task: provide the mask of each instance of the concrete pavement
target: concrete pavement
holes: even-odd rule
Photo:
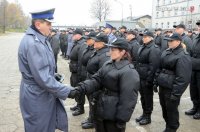
[[[23,122],[20,111],[19,104],[19,88],[21,76],[18,69],[17,56],[17,52],[20,41],[23,35],[22,33],[10,33],[5,36],[0,36],[0,132],[23,132],[24,130],[23,126]],[[140,102],[138,101],[137,105],[130,121],[128,122],[126,132],[162,132],[165,126],[164,120],[163,120],[160,106],[158,96],[159,95],[155,94],[154,99],[154,110],[152,116],[152,124],[145,126],[140,126],[135,122],[135,118],[141,115],[142,111]],[[193,120],[192,117],[186,116],[184,115],[184,111],[192,107],[192,103],[191,103],[189,95],[189,90],[187,89],[182,98],[181,103],[179,108],[180,116],[180,127],[178,132],[200,132],[200,120]],[[85,114],[81,115],[77,117],[73,117],[72,112],[68,109],[75,104],[75,100],[67,99],[64,103],[68,114],[69,122],[69,132],[94,132],[94,129],[88,130],[83,130],[80,125],[81,121],[86,120],[88,113],[88,104],[86,101],[85,110],[86,110]],[[70,74],[68,68],[68,61],[64,60],[59,55],[58,64],[58,69],[59,73],[65,74],[65,79],[64,83],[69,84],[69,80]]]

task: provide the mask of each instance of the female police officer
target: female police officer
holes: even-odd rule
[[[77,92],[90,94],[98,90],[102,91],[100,94],[96,103],[95,116],[96,114],[95,121],[95,128],[97,132],[124,132],[126,123],[130,119],[135,106],[136,105],[138,92],[140,82],[139,81],[139,76],[133,65],[128,60],[129,56],[128,49],[128,43],[125,39],[119,38],[109,46],[111,47],[110,51],[111,55],[111,60],[105,63],[99,71],[91,77],[91,79],[85,81],[79,84],[79,85],[76,89]]]
[[[190,81],[192,68],[191,60],[189,54],[182,48],[181,41],[181,36],[176,33],[173,34],[173,35],[168,38],[164,39],[168,40],[168,44],[169,48],[162,53],[161,58],[161,65],[160,72],[157,78],[157,82],[159,87],[159,95],[161,107],[162,107],[163,117],[166,123],[166,127],[165,132],[176,132],[179,126],[179,119],[178,106],[180,102],[180,98],[183,93],[187,87]]]

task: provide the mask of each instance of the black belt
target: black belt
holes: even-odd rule
[[[104,94],[110,96],[119,96],[118,92],[112,91],[108,89],[104,88],[103,91]]]
[[[161,69],[163,70],[161,72],[166,74],[173,75],[175,74],[174,71],[165,69]]]

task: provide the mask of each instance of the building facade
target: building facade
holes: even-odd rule
[[[174,24],[175,25],[180,24],[180,23],[185,24],[188,29],[192,29],[196,27],[195,24],[197,20],[200,20],[200,0],[153,0],[152,17],[152,28],[159,28],[168,29],[172,29]]]

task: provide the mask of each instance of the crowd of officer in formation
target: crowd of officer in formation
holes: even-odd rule
[[[52,30],[51,23],[53,19],[54,9],[32,12],[32,24],[27,30],[21,41],[18,51],[18,59],[19,67],[22,77],[20,88],[20,108],[24,122],[24,128],[26,132],[53,132],[57,129],[68,132],[68,123],[67,114],[63,105],[62,101],[68,98],[75,99],[77,103],[75,106],[70,108],[74,117],[84,113],[85,94],[89,102],[89,109],[88,118],[81,123],[83,129],[95,128],[96,132],[125,132],[126,124],[130,119],[136,105],[139,91],[142,108],[141,116],[136,118],[136,122],[140,125],[146,125],[151,123],[151,116],[153,109],[153,98],[154,92],[158,92],[163,117],[166,124],[163,132],[176,132],[179,127],[179,113],[178,108],[181,96],[189,85],[191,98],[193,105],[191,109],[185,112],[186,115],[193,116],[194,119],[200,119],[200,21],[196,22],[198,31],[194,32],[187,30],[184,24],[175,25],[173,30],[163,31],[159,28],[154,31],[147,30],[139,31],[136,29],[128,29],[124,25],[118,30],[111,25],[107,23],[103,29],[90,30],[82,29],[69,29],[65,31]],[[57,57],[61,48],[61,56],[69,62],[69,69],[71,73],[70,80],[70,85],[62,84],[62,76],[55,74],[60,72],[57,66]]]
[[[200,119],[200,86],[199,82],[200,76],[199,68],[200,64],[200,37],[198,32],[200,32],[200,22],[197,22],[198,30],[197,31],[187,30],[184,24],[174,25],[172,30],[167,30],[163,31],[160,27],[153,32],[146,29],[143,31],[138,31],[138,29],[128,29],[124,26],[123,26],[118,30],[111,25],[107,23],[104,28],[100,30],[86,29],[74,29],[62,30],[60,34],[57,38],[60,40],[61,56],[67,60],[70,60],[69,67],[71,74],[70,81],[72,86],[77,88],[73,94],[76,95],[82,93],[77,99],[76,97],[77,105],[69,109],[73,111],[73,116],[77,116],[84,113],[85,93],[89,102],[89,115],[87,119],[81,123],[83,129],[95,128],[97,132],[116,131],[125,131],[125,123],[128,122],[134,109],[137,98],[137,92],[132,90],[130,85],[134,85],[136,91],[137,87],[141,97],[141,102],[143,111],[140,117],[136,118],[136,121],[141,125],[146,125],[151,123],[151,116],[153,109],[153,93],[159,91],[159,97],[164,119],[166,123],[166,127],[165,132],[175,132],[179,126],[179,119],[178,104],[179,106],[181,96],[190,83],[190,93],[193,104],[193,108],[185,112],[186,115],[192,115],[194,119]],[[111,57],[109,51],[113,49],[110,47],[116,47],[120,49],[125,49],[126,53],[126,59],[130,64],[128,69],[123,67],[127,64],[119,64],[114,68],[108,67],[113,63],[109,62]],[[120,68],[123,72],[127,72],[130,74],[124,75],[123,79],[119,81]],[[139,84],[130,78],[134,75],[135,80],[139,73]],[[133,72],[131,76],[129,68],[136,69],[137,72]],[[119,87],[122,85],[127,85],[127,89],[124,87]],[[119,123],[115,129],[115,122]],[[130,92],[132,92],[132,96],[128,97]],[[118,99],[113,98],[118,95]],[[120,115],[115,115],[117,111]],[[57,32],[56,30],[52,30],[52,32]],[[83,95],[82,91],[86,91]],[[126,81],[122,81],[124,78]],[[126,43],[128,47],[126,48]]]

